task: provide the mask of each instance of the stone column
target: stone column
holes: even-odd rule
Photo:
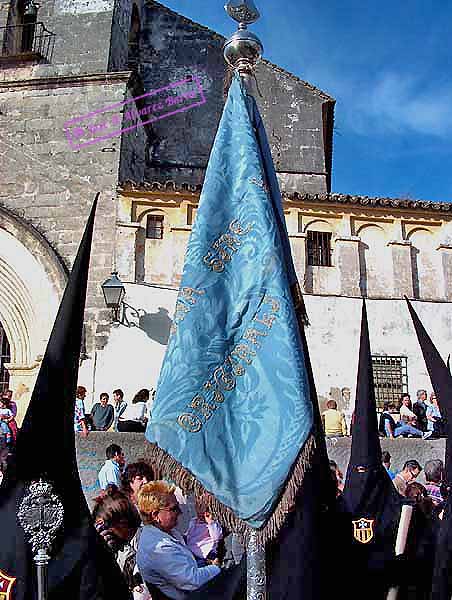
[[[444,244],[440,244],[436,251],[440,251],[441,258],[443,281],[443,290],[446,301],[452,301],[452,245]]]
[[[393,277],[394,295],[397,297],[402,297],[405,295],[410,298],[414,298],[414,292],[413,279],[411,242],[407,240],[393,240],[388,243],[392,251]]]
[[[118,272],[120,278],[124,281],[135,282],[136,258],[136,240],[137,232],[141,227],[139,223],[131,222],[117,222],[117,228],[116,251],[116,269]]]
[[[362,294],[360,284],[361,273],[359,251],[360,238],[356,236],[343,236],[336,238],[335,259],[340,275],[340,294],[347,296],[355,296],[360,297]]]

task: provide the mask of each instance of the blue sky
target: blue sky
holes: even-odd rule
[[[450,33],[452,18],[452,0],[384,0],[364,2],[360,0],[254,0],[262,15],[261,20],[251,27],[264,44],[264,56],[332,95],[336,100],[332,191],[346,193],[444,201],[452,201],[452,39]],[[222,0],[160,0],[168,7],[227,36],[235,30],[234,22],[225,14]]]

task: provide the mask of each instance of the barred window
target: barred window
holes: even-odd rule
[[[0,322],[0,391],[8,390],[9,380],[9,373],[5,367],[5,363],[8,363],[10,360],[10,346],[7,337]]]
[[[164,219],[163,215],[148,215],[146,225],[146,238],[151,239],[163,239],[163,223]]]
[[[374,355],[372,358],[372,366],[377,410],[382,410],[385,402],[391,402],[398,408],[401,395],[408,392],[407,361],[407,357],[401,356],[378,356]]]
[[[331,232],[311,231],[307,231],[307,245],[308,265],[313,266],[332,266],[331,259]]]

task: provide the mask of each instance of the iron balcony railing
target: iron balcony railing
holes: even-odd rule
[[[0,27],[0,39],[3,43],[0,58],[3,61],[36,59],[43,60],[50,62],[53,53],[56,35],[48,30],[42,22],[33,22],[20,25],[9,25],[4,27]]]

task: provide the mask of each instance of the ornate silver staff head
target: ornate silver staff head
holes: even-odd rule
[[[250,74],[261,57],[263,52],[263,47],[258,37],[247,29],[247,26],[253,23],[259,19],[260,14],[252,0],[231,0],[225,5],[225,9],[229,16],[239,23],[238,29],[225,43],[223,49],[225,60],[232,68],[240,73]]]
[[[40,479],[39,482],[32,483],[29,487],[29,493],[23,499],[20,505],[17,515],[19,522],[29,539],[34,555],[42,552],[49,553],[57,534],[63,523],[64,509],[59,497],[53,493],[52,485]]]

